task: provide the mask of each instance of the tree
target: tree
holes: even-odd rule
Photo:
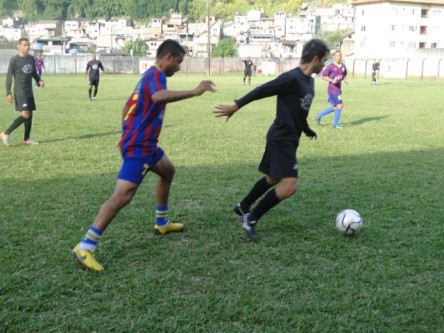
[[[146,56],[149,48],[147,44],[143,41],[141,39],[137,39],[137,40],[126,42],[124,46],[124,49],[127,55],[130,55],[132,49],[133,54],[131,55],[136,56]]]
[[[214,48],[212,52],[212,57],[231,57],[235,55],[236,51],[236,42],[234,39],[230,38],[226,38],[226,39],[221,40]]]

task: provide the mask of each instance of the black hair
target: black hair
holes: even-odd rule
[[[305,44],[303,48],[301,58],[301,62],[302,64],[311,62],[315,56],[318,56],[321,60],[325,55],[329,54],[330,51],[328,47],[325,42],[319,39],[312,39]]]
[[[22,44],[20,43],[24,41],[29,42],[29,39],[25,37],[23,37],[18,40],[18,44]]]
[[[186,52],[182,46],[176,41],[169,39],[168,39],[161,43],[157,50],[156,58],[159,59],[163,58],[165,55],[170,54],[175,57],[179,56],[180,55],[184,55]]]

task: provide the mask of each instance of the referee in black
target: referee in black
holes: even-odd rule
[[[20,116],[16,118],[9,128],[5,131],[0,133],[0,138],[5,146],[10,146],[10,139],[9,135],[23,123],[25,130],[23,144],[28,145],[34,145],[39,143],[30,138],[33,116],[33,112],[36,108],[32,87],[32,79],[36,80],[40,87],[44,87],[44,83],[40,78],[36,70],[34,57],[29,55],[30,43],[27,38],[21,38],[18,42],[18,54],[10,60],[7,73],[6,84],[6,98],[9,103],[15,102],[16,110],[20,112]],[[13,78],[14,80],[14,97],[11,90]]]

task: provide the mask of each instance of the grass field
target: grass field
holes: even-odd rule
[[[85,271],[73,262],[70,252],[84,234],[102,204],[111,195],[120,163],[120,156],[116,145],[119,139],[121,108],[138,80],[137,76],[102,76],[97,102],[87,100],[87,83],[84,76],[45,76],[46,88],[35,91],[37,105],[32,136],[42,143],[38,146],[21,146],[23,127],[12,134],[11,148],[0,147],[0,332],[416,332],[444,332],[443,211],[444,121],[444,82],[411,80],[381,80],[379,85],[371,87],[369,78],[354,78],[344,89],[345,110],[342,118],[343,130],[332,129],[332,116],[324,118],[321,127],[315,123],[313,115],[326,107],[326,83],[319,79],[309,122],[318,135],[318,140],[301,139],[298,155],[300,170],[300,188],[295,196],[277,206],[261,220],[257,228],[258,242],[255,246],[246,241],[237,219],[231,209],[261,176],[256,170],[263,151],[265,134],[274,117],[275,98],[270,98],[247,105],[228,122],[212,117],[213,107],[220,103],[229,103],[270,78],[253,78],[253,86],[244,88],[241,76],[213,76],[218,92],[168,105],[160,143],[177,168],[170,201],[170,216],[187,227],[182,233],[153,238],[155,175],[148,175],[132,203],[119,214],[102,239],[96,257],[106,268],[101,274]],[[334,223],[335,215],[344,208],[353,208],[363,215],[364,227],[358,237],[344,237],[337,232]],[[169,80],[169,89],[192,89],[203,77],[178,75]],[[17,115],[4,100],[0,109],[0,131],[5,130]]]

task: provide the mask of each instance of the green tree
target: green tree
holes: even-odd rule
[[[231,38],[227,38],[222,40],[213,48],[212,55],[212,57],[231,57],[235,55],[236,51],[236,41]]]
[[[316,37],[325,41],[331,50],[338,50],[346,32],[344,30],[343,32],[339,31],[334,31],[336,32],[321,32],[316,35]]]
[[[133,56],[146,56],[149,48],[147,44],[143,41],[141,39],[137,39],[137,40],[125,42],[124,49],[127,55],[131,55],[131,50],[133,50]]]

